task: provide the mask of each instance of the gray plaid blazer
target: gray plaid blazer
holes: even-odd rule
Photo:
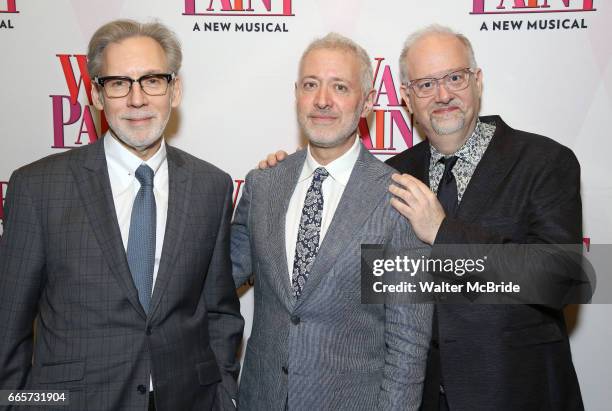
[[[393,170],[375,158],[363,147],[317,256],[302,295],[296,300],[293,296],[288,272],[285,243],[285,217],[288,205],[305,160],[306,150],[292,155],[275,168],[251,171],[247,177],[243,193],[232,224],[232,257],[234,281],[238,285],[244,283],[252,273],[255,277],[254,296],[254,317],[251,336],[248,342],[239,391],[239,409],[247,411],[303,410],[307,411],[342,410],[417,410],[421,401],[425,366],[431,330],[432,305],[389,305],[361,304],[360,247],[362,243],[385,243],[401,249],[413,249],[425,247],[415,235],[410,225],[390,206],[388,188]]]
[[[29,389],[70,391],[70,406],[60,410],[147,410],[149,375],[153,376],[157,410],[201,410],[230,408],[239,368],[234,355],[242,335],[243,323],[230,271],[229,240],[232,182],[228,175],[209,164],[172,147],[168,147],[169,191],[167,224],[161,260],[148,318],[139,302],[136,289],[130,274],[113,203],[102,139],[91,145],[48,157],[13,172],[7,193],[5,226],[0,245],[0,389]]]

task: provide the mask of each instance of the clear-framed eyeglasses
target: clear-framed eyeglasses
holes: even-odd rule
[[[407,86],[412,89],[417,96],[421,98],[433,96],[442,81],[447,90],[454,92],[463,90],[468,86],[471,75],[477,73],[478,69],[466,68],[457,70],[438,78],[422,78],[411,81]]]
[[[130,92],[134,83],[138,82],[142,91],[149,96],[161,96],[166,94],[170,83],[176,78],[175,73],[157,73],[153,74],[148,74],[135,79],[125,76],[115,76],[95,77],[94,82],[103,88],[105,96],[109,98],[119,98],[127,96]]]

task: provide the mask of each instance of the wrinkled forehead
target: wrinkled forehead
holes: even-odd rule
[[[420,39],[411,46],[406,56],[406,62],[410,80],[428,77],[437,77],[458,69],[469,67],[470,65],[469,51],[465,44],[455,36],[446,34],[431,34]]]

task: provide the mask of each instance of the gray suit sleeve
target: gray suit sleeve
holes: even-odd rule
[[[27,182],[17,170],[10,179],[5,206],[4,231],[0,243],[0,389],[23,389],[31,368],[33,344],[33,322],[36,315],[41,289],[44,283],[45,250],[42,224],[31,195],[28,191]]]
[[[238,347],[242,337],[244,321],[240,313],[240,304],[233,285],[231,275],[231,263],[229,253],[230,222],[232,211],[232,182],[228,176],[226,194],[219,229],[217,234],[215,247],[209,267],[204,289],[208,314],[208,324],[211,348],[215,354],[222,376],[222,388],[227,391],[226,403],[237,396],[237,379],[239,372],[239,363],[236,356]]]
[[[379,410],[418,410],[421,403],[427,356],[431,335],[433,304],[411,304],[393,303],[392,298],[385,305],[385,344],[386,348],[383,380],[379,397]],[[426,246],[417,239],[410,225],[402,219],[397,219],[393,237],[387,251],[389,256],[406,255],[418,258],[423,251],[427,251]]]
[[[254,171],[250,171],[245,180],[242,195],[235,213],[231,228],[231,249],[232,269],[235,286],[238,287],[244,284],[252,274],[252,268],[249,221],[251,203],[253,176]]]

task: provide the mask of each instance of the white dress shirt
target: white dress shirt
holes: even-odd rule
[[[154,185],[153,189],[156,205],[156,233],[155,260],[153,276],[153,289],[155,284],[159,267],[164,238],[168,206],[169,183],[166,145],[163,139],[159,149],[149,160],[144,161],[126,148],[107,132],[104,138],[104,147],[113,200],[124,248],[127,253],[127,248],[133,204],[141,185],[135,176],[136,169],[143,163],[147,164],[154,172]],[[150,390],[153,391],[152,377],[150,379]]]
[[[308,189],[311,185],[315,169],[322,166],[328,171],[329,175],[322,184],[323,206],[319,246],[323,240],[331,222],[361,150],[361,143],[359,138],[355,138],[355,142],[349,150],[341,156],[325,166],[320,165],[311,154],[310,146],[308,146],[306,159],[295,189],[290,200],[286,215],[285,232],[285,239],[287,260],[290,282],[293,269],[293,265],[300,220],[304,203]]]

